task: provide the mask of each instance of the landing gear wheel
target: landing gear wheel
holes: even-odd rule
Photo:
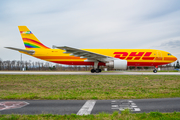
[[[94,73],[96,71],[93,69],[91,69],[91,73]]]
[[[157,73],[157,70],[155,69],[152,71],[155,73]]]
[[[101,69],[96,69],[96,73],[99,73],[99,70]]]
[[[102,71],[101,69],[96,69],[95,72],[98,73]]]

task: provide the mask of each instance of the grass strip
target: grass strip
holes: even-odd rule
[[[126,70],[129,72],[153,72],[153,70]],[[159,71],[158,69],[158,72],[180,72],[180,71],[176,70],[161,70]]]
[[[0,75],[0,99],[29,99],[49,99],[62,100],[73,99],[78,100],[99,99],[131,99],[154,98],[165,98],[180,97],[180,77],[175,75]]]
[[[50,114],[32,115],[19,115],[15,114],[5,115],[0,115],[0,120],[58,120],[56,119],[65,120],[70,120],[68,119],[77,120],[120,120],[118,119],[127,120],[161,120],[180,120],[180,112],[168,113],[153,112],[147,113],[131,113],[127,110],[126,110],[120,114],[118,113],[120,112],[116,111],[112,114],[105,113],[101,113],[94,115],[86,115],[80,116],[75,114],[67,115],[56,115]]]

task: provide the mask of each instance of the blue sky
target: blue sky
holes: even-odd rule
[[[116,48],[144,49],[148,48],[167,51],[174,55],[180,59],[180,1],[178,0],[122,0],[93,0],[89,1],[79,0],[70,0],[66,1],[62,0],[55,0],[51,1],[47,0],[33,0],[29,1],[15,0],[17,1],[10,0],[0,1],[0,58],[3,60],[20,60],[20,53],[3,48],[6,47],[11,47],[24,48],[24,46],[17,26],[22,25],[26,25],[35,35],[39,40],[47,46],[52,47],[52,45],[61,46],[69,46],[77,48]],[[23,60],[39,61],[39,60],[23,54]]]

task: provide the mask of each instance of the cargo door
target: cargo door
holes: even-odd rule
[[[154,60],[156,60],[153,62],[161,62],[163,59],[161,51],[156,51],[156,56]]]

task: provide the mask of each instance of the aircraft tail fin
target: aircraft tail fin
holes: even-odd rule
[[[41,43],[29,29],[25,26],[18,26],[22,39],[26,48],[39,48],[48,49],[50,48]]]

